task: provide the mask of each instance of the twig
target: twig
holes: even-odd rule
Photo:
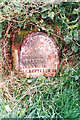
[[[26,21],[26,19],[22,21],[18,21],[14,19],[11,19],[11,21],[19,23],[22,23]]]
[[[17,101],[16,99],[17,103],[14,108],[18,105],[19,101],[20,103],[21,101],[26,95],[30,95],[35,91],[37,90],[35,89],[44,85],[53,85],[58,82],[53,81],[55,82],[49,83],[43,83],[37,86],[33,86],[33,87],[30,86],[28,90],[26,91],[28,92],[24,92],[23,96],[18,100]],[[31,91],[32,89],[32,93]]]
[[[10,29],[11,25],[8,20],[8,27],[6,31],[5,36],[5,38],[8,33]]]
[[[33,93],[29,91],[32,90],[35,91],[36,88],[40,87],[44,85],[53,85],[58,82],[53,82],[51,83],[43,83],[37,86],[33,86],[32,88],[31,85],[27,92],[24,93],[24,94],[19,101],[20,102],[25,96],[26,95],[31,95]],[[34,90],[33,90],[33,89],[34,89]]]
[[[76,66],[72,67],[75,68],[79,65],[80,65],[80,61]]]
[[[11,21],[19,23],[22,23],[26,21],[26,19],[22,21],[18,21],[12,18]],[[6,20],[7,20],[7,17],[4,17],[0,16],[2,18]],[[10,25],[11,25],[11,24],[10,23]]]
[[[0,82],[0,89],[3,89],[6,93],[5,94],[10,100],[15,101],[15,98],[12,97],[9,92],[7,87],[5,86],[5,82]]]
[[[73,40],[75,40],[77,45],[80,46],[80,44],[78,43],[76,39]]]

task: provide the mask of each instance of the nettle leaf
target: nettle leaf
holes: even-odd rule
[[[71,49],[76,53],[78,50],[78,46],[72,45]]]

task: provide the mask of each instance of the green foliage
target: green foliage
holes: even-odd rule
[[[78,67],[74,69],[72,68],[66,69],[65,73],[61,75],[59,76],[61,77],[55,77],[47,78],[43,76],[42,76],[38,78],[25,78],[25,79],[20,77],[17,79],[16,79],[15,83],[11,85],[9,83],[8,87],[8,91],[9,90],[13,89],[11,94],[11,96],[16,99],[14,99],[7,101],[5,96],[4,100],[3,97],[0,98],[0,105],[1,103],[0,110],[0,117],[3,118],[41,118],[78,118],[80,117],[79,110],[79,92],[78,92],[80,88],[79,87],[78,81],[80,76],[79,73],[79,69]],[[1,96],[3,96],[6,94],[1,94]],[[7,81],[7,85],[8,83],[10,81]]]
[[[3,0],[0,0],[0,37],[1,39],[2,37],[6,44],[11,36],[11,33],[15,32],[16,28],[20,28],[18,29],[23,30],[29,31],[33,29],[37,29],[35,30],[38,31],[46,32],[47,34],[57,38],[57,44],[62,52],[62,56],[61,63],[59,67],[58,71],[55,77],[51,77],[45,78],[47,77],[42,76],[38,78],[23,78],[19,76],[15,75],[9,77],[11,78],[4,78],[3,81],[5,81],[7,87],[7,91],[5,91],[5,87],[3,87],[3,91],[1,88],[0,95],[0,119],[3,118],[35,118],[78,118],[80,117],[79,110],[79,92],[78,92],[80,88],[79,85],[80,76],[79,69],[80,69],[79,62],[80,61],[79,54],[80,47],[79,34],[78,36],[79,30],[79,23],[78,25],[79,19],[79,3],[77,2],[66,2],[54,3],[49,1],[49,3],[43,3],[46,1],[29,1],[24,0],[24,2],[20,1]],[[73,61],[74,65],[73,69],[71,66],[67,65],[69,58],[74,58],[76,57],[77,59],[77,66],[75,60]],[[61,67],[64,61],[66,62],[65,67]],[[58,27],[56,30],[56,26]],[[19,35],[21,34],[19,31]],[[4,72],[3,75],[4,77]]]

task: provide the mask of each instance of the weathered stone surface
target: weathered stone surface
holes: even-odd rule
[[[41,76],[39,75],[43,74],[47,76],[54,76],[59,65],[59,59],[58,50],[56,45],[54,39],[53,40],[50,36],[49,38],[48,35],[44,33],[34,32],[36,33],[32,33],[26,37],[22,44],[20,54],[20,66],[19,66],[22,73],[24,73],[25,76],[29,76],[36,77]]]

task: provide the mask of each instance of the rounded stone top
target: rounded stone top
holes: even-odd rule
[[[46,76],[53,76],[55,75],[59,65],[59,58],[58,51],[55,41],[51,36],[50,38],[47,34],[40,32],[34,32],[36,33],[32,33],[27,36],[26,37],[23,42],[21,47],[20,56],[20,71],[26,76],[34,77],[38,77],[43,74]]]

